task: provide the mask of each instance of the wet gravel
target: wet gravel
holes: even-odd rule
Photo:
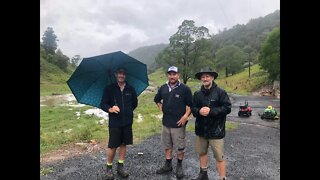
[[[271,104],[277,108],[280,113],[280,100],[271,97],[239,96],[232,96],[233,100],[233,108],[227,120],[238,124],[238,129],[227,131],[225,139],[225,156],[227,163],[227,176],[229,180],[265,180],[276,180],[280,179],[280,125],[279,120],[275,121],[265,121],[260,119],[258,113],[262,112],[266,105]],[[156,135],[147,139],[140,144],[129,146],[127,150],[127,157],[125,161],[125,166],[131,175],[125,179],[140,180],[167,180],[178,179],[175,177],[176,159],[173,159],[173,172],[165,175],[159,175],[154,172],[164,163],[164,151],[161,147],[160,140],[160,135]],[[105,168],[105,152],[102,151],[95,154],[88,154],[74,157],[50,164],[40,165],[43,168],[51,168],[53,172],[40,177],[41,180],[65,179],[76,180],[88,180],[103,179]],[[199,170],[199,161],[194,149],[195,135],[193,132],[187,132],[187,145],[183,166],[185,175],[183,179],[188,180],[198,175]],[[237,117],[238,108],[236,107],[245,99],[249,99],[249,105],[257,106],[253,110],[252,116],[248,118],[241,118]],[[209,166],[208,171],[209,179],[213,180],[218,177],[212,151],[210,149],[209,156]],[[124,179],[116,176],[115,179]],[[138,155],[140,151],[144,155]],[[118,159],[116,155],[114,163]],[[189,122],[194,124],[194,121]]]

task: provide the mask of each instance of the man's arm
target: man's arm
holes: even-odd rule
[[[223,90],[222,89],[220,93],[219,93],[221,97],[220,98],[220,102],[222,105],[217,107],[211,108],[210,111],[209,115],[212,116],[220,115],[222,114],[226,115],[230,113],[231,111],[231,102],[227,93]]]
[[[199,106],[198,100],[198,96],[197,92],[195,92],[193,98],[192,104],[191,111],[194,117],[199,117],[201,116],[199,112],[201,107],[197,107]]]
[[[157,93],[154,98],[154,101],[158,107],[161,112],[162,110],[162,106],[161,99],[162,101],[161,92],[161,87],[160,87]]]
[[[188,118],[191,112],[191,108],[188,106],[186,106],[186,112],[185,113],[180,119],[177,123],[178,126],[182,126],[185,125],[186,121],[187,123],[187,118]]]
[[[107,86],[106,86],[103,91],[103,94],[100,105],[101,109],[106,112],[109,112],[109,110],[111,107],[109,104],[110,100],[110,96],[105,92],[108,92],[109,91]]]
[[[106,86],[104,89],[102,99],[100,105],[101,109],[106,112],[109,113],[116,113],[120,112],[120,111],[119,107],[114,105],[113,107],[112,104],[112,100],[115,100],[113,99],[112,99],[110,94],[111,90],[111,87],[110,86]],[[107,93],[108,92],[110,93]]]
[[[132,95],[132,104],[133,110],[137,107],[138,103],[137,94],[134,88],[131,89],[133,89],[132,92],[133,90]]]
[[[157,106],[162,113],[162,103],[156,103]]]

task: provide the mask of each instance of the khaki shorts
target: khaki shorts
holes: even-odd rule
[[[169,128],[165,126],[162,126],[162,131],[161,138],[162,144],[165,149],[172,149],[174,145],[176,149],[177,147],[177,151],[180,153],[184,152],[185,147],[186,143],[186,138],[185,140],[186,134],[186,126],[185,126],[178,128]]]
[[[214,155],[214,157],[216,160],[217,161],[223,161],[224,159],[224,139],[206,139],[202,137],[198,136],[196,138],[195,148],[197,153],[198,153],[199,156],[207,154],[208,150],[208,146],[210,145]]]

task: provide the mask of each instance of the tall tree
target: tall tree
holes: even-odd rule
[[[233,45],[229,45],[231,46],[226,46],[218,50],[216,54],[216,67],[220,69],[224,68],[226,77],[230,74],[233,74],[243,69],[243,64],[246,60],[248,57],[249,56],[238,47]]]
[[[57,37],[54,33],[54,31],[52,27],[48,27],[46,31],[44,33],[42,39],[43,40],[42,45],[47,52],[51,54],[54,54],[56,49],[57,49],[57,41],[58,41]]]
[[[250,72],[251,74],[251,66],[253,63],[254,58],[255,60],[256,55],[253,48],[251,46],[247,45],[243,48],[243,50],[248,56],[247,55],[248,59],[247,57],[248,62],[246,63],[245,64],[245,65],[247,64],[247,66],[244,66],[246,68],[248,65],[249,73],[249,79],[251,75]]]
[[[187,83],[188,79],[198,70],[199,64],[205,64],[204,62],[212,63],[213,56],[210,51],[212,44],[211,42],[207,40],[211,37],[207,28],[203,26],[199,27],[195,26],[195,22],[192,20],[184,20],[180,26],[178,27],[178,31],[169,38],[170,44],[164,50],[160,52],[156,58],[156,62],[165,68],[171,65],[179,66],[181,76],[183,80],[183,83]]]
[[[266,39],[262,44],[262,47],[259,53],[258,59],[261,67],[267,71],[268,71],[270,79],[273,80],[279,80],[280,78],[280,29],[278,28],[274,28],[270,33]]]
[[[71,60],[71,65],[75,67],[78,66],[81,60],[81,56],[79,55],[75,55]]]
[[[69,57],[68,57],[62,53],[63,52],[59,49],[58,49],[56,54],[54,55],[53,60],[54,58],[54,63],[61,69],[65,71],[66,71],[69,63]]]

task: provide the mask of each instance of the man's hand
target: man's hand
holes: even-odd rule
[[[182,126],[185,125],[186,121],[187,121],[187,117],[186,116],[182,116],[178,122],[177,123],[178,126]]]
[[[210,112],[210,108],[208,107],[202,107],[199,112],[200,114],[200,115],[204,116],[208,116],[209,112]]]
[[[162,112],[162,103],[157,103],[157,105],[160,111]]]
[[[109,112],[112,113],[116,113],[116,114],[120,112],[120,108],[118,106],[114,106],[111,108],[109,108]]]

